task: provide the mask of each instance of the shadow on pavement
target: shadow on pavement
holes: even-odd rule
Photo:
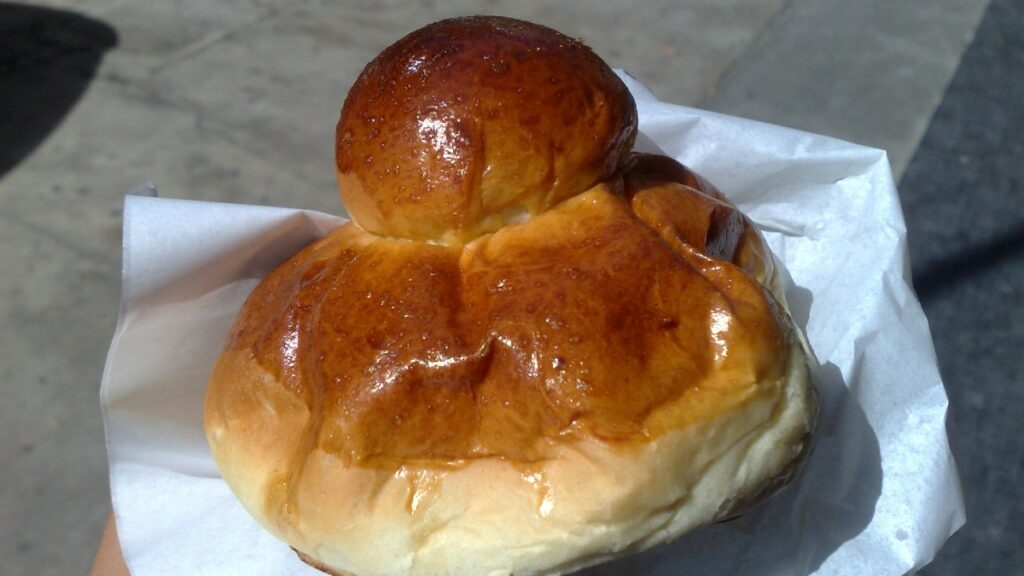
[[[961,474],[967,521],[939,553],[935,561],[920,571],[921,576],[1024,574],[1024,505],[1020,488],[1024,474],[1024,354],[1024,228],[1024,142],[1024,3],[1019,0],[992,0],[899,186],[905,213],[915,287],[931,327],[940,368],[949,397],[948,429],[951,447]]]
[[[1000,267],[1008,260],[1024,251],[1024,221],[1015,230],[999,235],[980,245],[963,248],[958,252],[926,267],[914,275],[913,284],[922,303],[926,304],[955,283],[969,280],[989,270]]]
[[[95,74],[104,53],[117,45],[117,33],[112,27],[102,22],[70,12],[26,5],[0,2],[0,125],[0,178],[33,151],[62,120],[82,95]]]

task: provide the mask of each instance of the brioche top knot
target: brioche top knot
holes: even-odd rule
[[[628,161],[636,134],[637,117],[635,103],[622,81],[587,46],[550,28],[505,17],[468,17],[440,21],[413,32],[386,49],[363,70],[344,103],[336,134],[336,164],[341,198],[355,223],[378,235],[447,244],[462,243],[511,223],[536,215],[610,177]]]

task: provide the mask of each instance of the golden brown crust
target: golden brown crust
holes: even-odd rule
[[[635,102],[620,79],[584,44],[545,27],[500,16],[447,19],[416,31],[389,47],[368,65],[349,92],[337,126],[336,159],[341,196],[352,218],[368,231],[387,236],[457,243],[497,229],[505,222],[538,213],[608,177],[628,160],[636,132]]]
[[[225,350],[253,356],[261,367],[304,403],[314,419],[308,445],[356,463],[432,460],[440,462],[495,456],[521,461],[543,459],[550,444],[571,437],[593,436],[608,441],[639,441],[665,430],[708,418],[731,405],[731,395],[760,380],[775,378],[785,352],[776,313],[764,289],[740,270],[687,243],[686,234],[705,226],[700,238],[707,238],[707,214],[723,205],[689,189],[658,184],[633,193],[632,204],[645,197],[677,199],[690,208],[694,224],[654,202],[645,203],[639,219],[626,199],[603,185],[531,220],[457,248],[377,238],[352,225],[342,227],[274,272],[255,290],[240,315]],[[708,388],[720,372],[743,372],[722,390]],[[654,418],[667,403],[677,406],[670,423]]]
[[[553,447],[552,458],[534,463],[517,463],[498,458],[484,458],[445,468],[413,460],[392,471],[351,465],[322,450],[299,448],[281,433],[302,429],[303,408],[286,401],[285,389],[245,354],[227,352],[218,365],[219,387],[249,387],[235,398],[220,397],[211,389],[206,425],[211,448],[226,481],[257,520],[285,541],[334,571],[395,576],[460,573],[541,574],[566,573],[599,561],[655,545],[702,524],[725,517],[747,501],[744,495],[760,493],[779,476],[788,477],[810,426],[811,403],[805,362],[790,327],[785,327],[789,355],[782,379],[761,381],[735,399],[734,405],[714,418],[651,438],[649,442],[624,444],[572,438]],[[288,462],[289,475],[280,476],[278,462]]]
[[[641,218],[661,234],[679,235],[682,241],[713,258],[732,261],[745,229],[749,224],[742,215],[714,186],[681,164],[667,157],[648,154],[637,154],[630,170],[625,173],[625,189],[633,210]]]

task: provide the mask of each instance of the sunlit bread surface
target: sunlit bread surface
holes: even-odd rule
[[[314,566],[337,575],[561,574],[655,545],[703,524],[733,516],[790,480],[807,448],[815,413],[804,348],[787,312],[772,258],[755,227],[709,183],[669,158],[629,153],[637,129],[634,103],[623,85],[589,49],[546,28],[499,17],[438,22],[401,40],[368,66],[347,99],[338,127],[339,186],[354,220],[299,253],[263,280],[244,304],[211,378],[206,405],[206,435],[223,477],[252,515]]]

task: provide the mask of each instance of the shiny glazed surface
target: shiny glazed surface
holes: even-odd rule
[[[501,17],[477,17],[441,21],[412,33],[385,50],[367,66],[348,94],[337,126],[336,163],[341,197],[354,221],[368,231],[385,236],[457,244],[541,212],[609,177],[628,160],[636,133],[636,107],[625,86],[593,52],[582,43],[543,26]]]
[[[308,407],[311,420],[303,444],[364,466],[414,461],[450,464],[466,459],[492,457],[528,462],[544,459],[552,444],[590,436],[608,442],[642,442],[666,431],[712,418],[758,396],[758,383],[780,378],[787,353],[774,302],[765,289],[731,261],[751,250],[765,257],[748,222],[727,203],[670,179],[642,157],[624,177],[585,192],[532,219],[455,247],[377,237],[350,223],[292,258],[258,285],[241,312],[225,351],[246,353]]]

